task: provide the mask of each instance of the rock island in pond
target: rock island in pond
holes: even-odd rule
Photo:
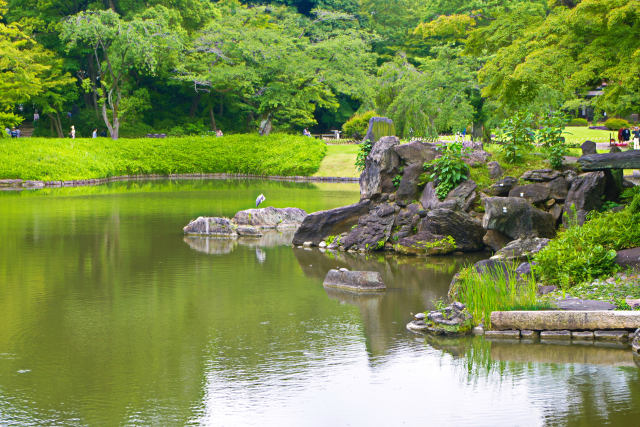
[[[329,288],[334,288],[352,292],[364,293],[375,292],[382,292],[386,290],[386,287],[379,272],[367,271],[350,271],[344,268],[339,270],[333,269],[328,272],[323,282],[323,286]]]

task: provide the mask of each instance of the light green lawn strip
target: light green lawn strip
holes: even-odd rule
[[[318,171],[313,175],[320,177],[357,177],[361,174],[356,170],[355,165],[356,156],[359,149],[358,145],[352,144],[354,145],[328,145],[326,155],[321,163]]]

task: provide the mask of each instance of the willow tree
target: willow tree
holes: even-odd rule
[[[66,44],[68,50],[77,49],[89,49],[93,55],[98,68],[95,86],[88,80],[83,81],[84,90],[97,91],[100,96],[100,102],[102,117],[111,137],[117,140],[121,121],[121,111],[123,104],[127,104],[126,98],[133,96],[136,88],[131,79],[131,73],[135,72],[154,76],[159,68],[176,61],[182,42],[183,33],[180,29],[169,25],[171,12],[162,6],[156,6],[129,20],[124,20],[112,9],[79,13],[70,17],[64,22],[61,37]]]

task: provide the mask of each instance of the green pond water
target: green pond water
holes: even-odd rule
[[[411,313],[430,307],[434,299],[445,297],[451,277],[462,265],[483,256],[424,258],[332,254],[289,247],[290,233],[269,233],[261,239],[232,242],[183,236],[182,227],[199,215],[231,216],[238,210],[252,207],[257,194],[266,194],[265,206],[296,206],[311,212],[352,203],[359,198],[354,184],[309,184],[251,181],[163,181],[117,183],[107,186],[0,193],[0,425],[216,425],[303,426],[488,425],[640,425],[640,371],[628,348],[491,342],[482,338],[438,339],[411,334],[405,328]],[[368,297],[325,291],[321,283],[328,269],[337,267],[380,271],[389,289],[382,295]]]

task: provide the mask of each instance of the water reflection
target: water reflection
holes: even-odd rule
[[[287,246],[291,244],[295,230],[264,230],[262,236],[258,237],[241,237],[234,239],[217,237],[188,235],[183,238],[184,242],[191,248],[199,252],[212,255],[230,254],[237,246],[251,247],[255,248],[256,258],[261,263],[265,261],[266,257],[266,252],[260,248],[266,248],[280,246]]]

